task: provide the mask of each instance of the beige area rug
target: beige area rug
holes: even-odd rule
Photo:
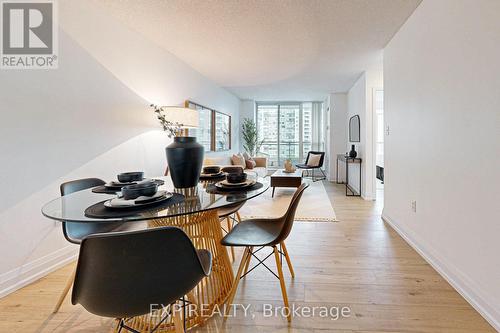
[[[325,189],[321,181],[315,182],[303,180],[311,185],[305,190],[298,207],[295,216],[295,221],[310,221],[333,222],[337,221],[336,216]],[[272,188],[270,188],[264,193],[257,197],[247,201],[240,211],[242,218],[270,218],[282,216],[286,211],[296,188],[276,188],[274,198],[272,196]]]

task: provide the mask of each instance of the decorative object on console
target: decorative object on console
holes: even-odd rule
[[[349,157],[351,158],[355,158],[357,157],[357,153],[355,149],[355,145],[353,143],[351,146],[351,151],[349,153]]]
[[[187,137],[179,136],[181,133],[181,128],[198,127],[198,115],[197,111],[189,108],[181,107],[160,107],[153,105],[158,118],[164,129],[170,137],[174,136],[174,142],[166,147],[166,152],[167,162],[170,170],[173,183],[176,188],[190,188],[197,185],[201,171],[204,155],[204,147],[196,142],[196,137]]]

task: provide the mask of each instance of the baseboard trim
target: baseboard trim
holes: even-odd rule
[[[41,278],[54,271],[75,260],[78,254],[78,248],[74,246],[69,245],[52,253],[7,272],[0,275],[0,298],[4,297],[9,294]]]
[[[410,235],[401,229],[395,221],[384,212],[382,212],[382,220],[385,222],[394,230],[429,264],[482,316],[494,329],[500,332],[500,314],[482,297],[475,292],[473,290],[466,281],[434,255],[433,255],[427,250],[418,245],[418,242]]]

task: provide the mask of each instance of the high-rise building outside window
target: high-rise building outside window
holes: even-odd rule
[[[268,156],[268,164],[270,168],[278,168],[282,166],[285,160],[289,159],[294,163],[299,163],[304,161],[307,155],[310,150],[322,150],[323,107],[321,102],[286,102],[284,103],[257,103],[257,126],[260,139],[264,139],[264,143],[260,149],[260,153]]]

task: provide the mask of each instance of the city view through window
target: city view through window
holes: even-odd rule
[[[318,142],[314,142],[315,132],[322,130],[322,103],[316,102],[299,102],[295,103],[257,103],[257,126],[260,139],[265,139],[259,153],[268,156],[268,164],[271,168],[281,166],[287,158],[294,163],[304,162],[308,152],[315,146],[318,146]],[[316,122],[317,126],[313,126]]]

